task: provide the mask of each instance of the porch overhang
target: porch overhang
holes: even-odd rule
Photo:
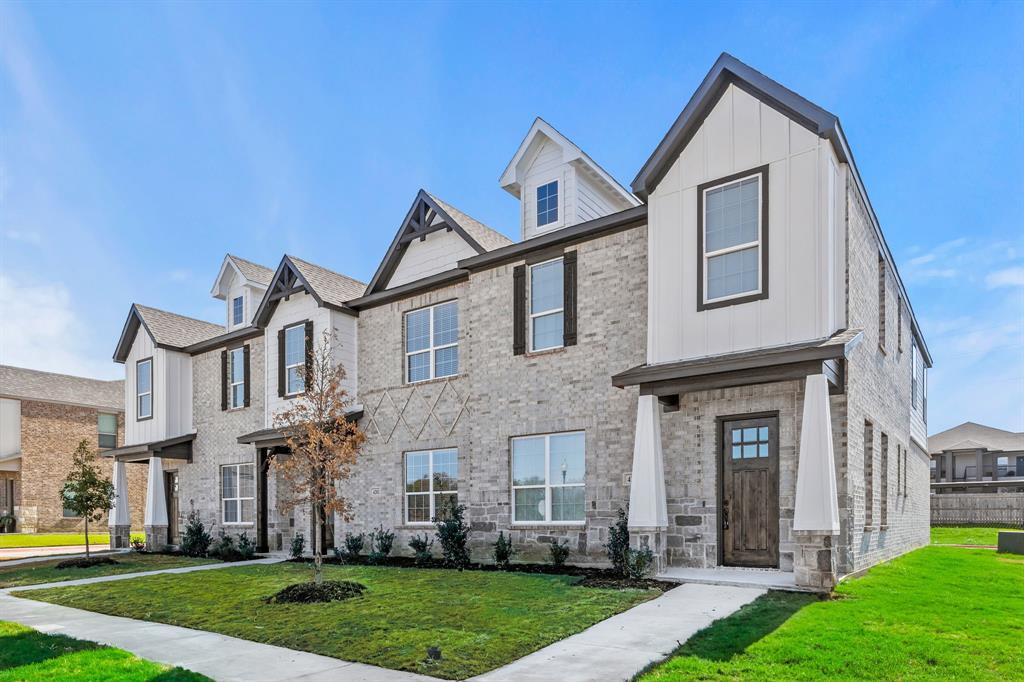
[[[192,444],[196,437],[195,432],[185,435],[163,440],[120,447],[103,451],[102,456],[111,458],[121,462],[132,463],[148,462],[152,457],[192,461]]]
[[[272,427],[255,431],[238,437],[237,442],[244,445],[253,445],[258,448],[264,448],[281,447],[286,445],[286,437],[281,429],[276,427]],[[346,412],[346,420],[352,422],[358,422],[363,416],[364,410],[360,407]]]
[[[824,340],[673,362],[638,366],[613,376],[612,383],[615,387],[639,386],[642,395],[654,395],[663,400],[689,392],[792,380],[802,380],[811,375],[822,374],[827,378],[830,394],[845,392],[845,359],[861,340],[864,333],[859,329],[848,329],[839,332]]]

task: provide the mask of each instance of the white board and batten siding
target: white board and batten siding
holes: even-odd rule
[[[244,280],[232,271],[227,291],[225,310],[225,325],[229,331],[249,325],[262,299],[265,289],[246,284]],[[233,324],[233,300],[240,296],[243,300],[243,312],[241,324]]]
[[[19,454],[21,450],[21,400],[6,398],[0,398],[0,458]],[[0,470],[4,470],[1,462]]]
[[[563,151],[560,145],[546,138],[534,154],[523,177],[521,203],[521,220],[523,240],[573,224],[573,219],[567,219],[575,216],[575,168],[563,162]],[[558,181],[558,220],[538,228],[537,223],[537,188],[556,180]]]
[[[649,315],[648,362],[659,363],[788,344],[825,338],[845,326],[845,166],[835,159],[830,143],[735,86],[730,86],[649,197]],[[702,311],[697,310],[698,280],[697,188],[700,184],[765,165],[769,166],[768,193],[768,299]]]
[[[417,239],[409,243],[387,286],[391,288],[455,268],[459,260],[477,255],[477,253],[460,235],[453,231],[441,230],[427,234],[424,240]]]
[[[357,382],[356,343],[356,318],[318,305],[315,298],[303,291],[279,302],[265,330],[266,426],[272,428],[275,416],[291,407],[291,401],[278,395],[278,332],[283,328],[308,320],[313,321],[313,342],[315,347],[321,343],[324,330],[329,328],[333,330],[332,353],[336,361],[341,362],[347,374],[343,386],[354,401]]]
[[[192,423],[192,358],[187,354],[156,347],[148,333],[140,327],[125,363],[125,446],[153,442],[175,437],[193,432]],[[136,371],[138,361],[146,358],[152,358],[152,418],[139,421],[137,415],[138,406],[136,389],[137,381]]]

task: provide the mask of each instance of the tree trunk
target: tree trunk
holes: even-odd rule
[[[86,515],[85,520],[85,536],[86,558],[89,559],[90,557],[89,534],[88,514]]]
[[[319,505],[314,503],[313,505],[314,523],[314,584],[322,584],[323,580],[322,571],[322,530],[321,511]]]

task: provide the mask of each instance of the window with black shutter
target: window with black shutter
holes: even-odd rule
[[[244,360],[244,406],[249,407],[251,402],[250,381],[250,346],[245,344],[243,354]]]
[[[526,306],[525,265],[517,265],[513,271],[513,287],[514,291],[513,314],[513,352],[515,356],[525,354],[526,346]]]
[[[229,383],[228,378],[228,358],[226,350],[221,350],[221,368],[220,375],[221,381],[220,385],[221,403],[221,410],[224,411],[228,409],[228,396],[227,392]]]
[[[577,251],[565,252],[563,259],[563,316],[564,321],[563,338],[563,346],[569,346],[576,345],[577,339]]]

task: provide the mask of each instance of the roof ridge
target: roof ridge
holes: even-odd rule
[[[286,253],[285,256],[291,260],[296,261],[319,268],[337,276],[346,278],[359,285],[365,287],[367,284],[349,275],[345,274],[311,261]]]
[[[148,310],[177,317],[188,320],[205,324],[216,327],[220,329],[224,329],[224,325],[204,320],[200,318],[192,317],[171,311],[133,302],[133,306],[141,310]]]
[[[105,383],[123,383],[125,379],[101,379],[62,372],[55,372],[51,371],[0,363],[0,368],[20,371],[31,372],[75,379]]]

